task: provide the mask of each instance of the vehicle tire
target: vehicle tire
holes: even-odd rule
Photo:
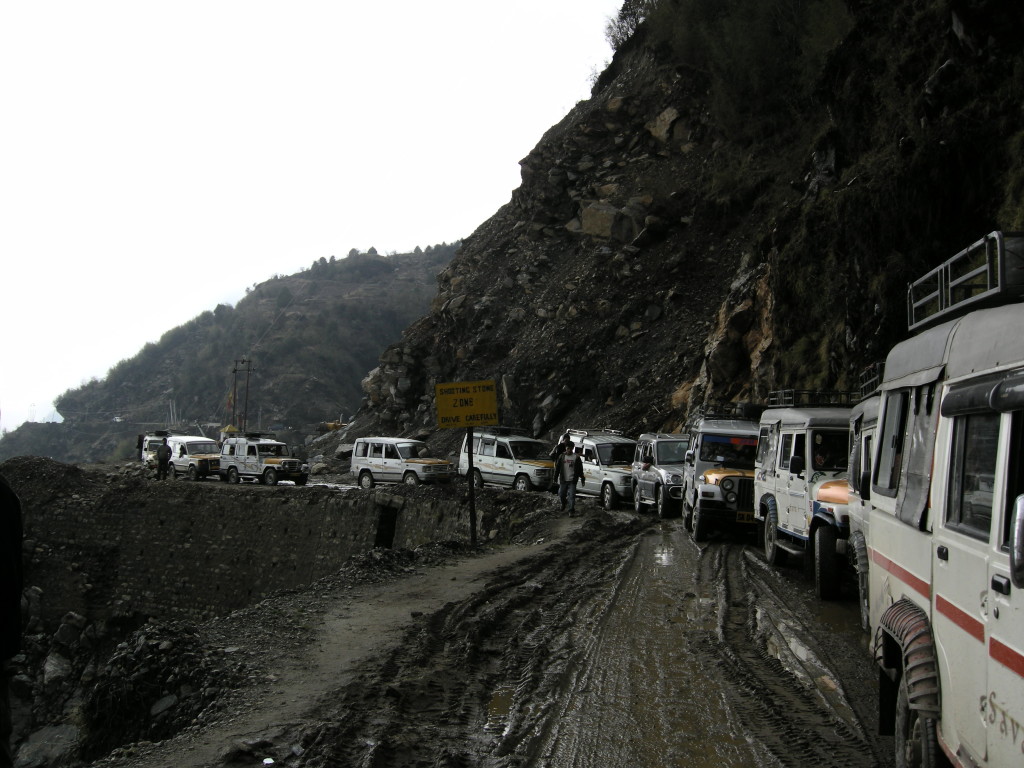
[[[520,474],[515,477],[515,479],[513,484],[514,490],[526,492],[532,491],[533,485],[529,477],[524,474]]]
[[[601,500],[603,508],[608,511],[611,511],[615,509],[618,503],[618,495],[615,490],[614,486],[610,483],[606,483],[602,485],[601,494]]]
[[[473,472],[472,480],[474,488],[481,489],[485,486],[482,478],[482,475],[478,469],[474,469]]]
[[[227,479],[229,483],[234,484],[238,484],[240,481],[240,476],[236,467],[230,467],[227,472]]]
[[[674,516],[675,512],[675,502],[670,498],[666,497],[663,486],[658,486],[655,491],[655,504],[659,518],[665,519]]]
[[[412,486],[416,486],[420,484],[420,480],[417,474],[413,471],[408,471],[403,475],[403,480],[404,484]]]
[[[643,512],[645,506],[642,500],[641,492],[639,484],[633,486],[633,493],[634,509],[635,513],[639,514]]]
[[[778,531],[777,530],[777,520],[774,513],[770,513],[765,521],[764,542],[764,546],[765,558],[769,565],[777,566],[782,565],[785,561],[786,553],[779,548],[777,544]]]
[[[368,490],[374,487],[374,479],[371,472],[367,471],[363,471],[360,475],[358,481],[361,488]]]
[[[200,479],[197,468],[193,465],[189,465],[187,472],[187,476],[188,480],[192,481],[196,481]]]
[[[694,508],[692,514],[692,529],[694,542],[702,542],[707,540],[709,532],[709,525],[706,517],[701,511],[700,502]]]
[[[263,482],[267,485],[274,486],[278,484],[278,479],[276,470],[272,468],[268,468],[265,472],[263,476]]]
[[[940,750],[938,743],[936,729],[936,720],[921,716],[920,710],[912,710],[909,705],[909,694],[905,674],[900,682],[896,705],[894,741],[895,764],[897,768],[934,768],[939,764],[938,757]]]
[[[837,531],[830,525],[820,525],[814,532],[814,567],[815,589],[818,598],[824,600],[834,600],[839,594],[839,564],[836,553]]]

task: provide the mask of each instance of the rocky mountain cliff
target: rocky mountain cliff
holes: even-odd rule
[[[64,423],[27,423],[0,439],[0,460],[19,455],[41,455],[68,462],[89,462],[126,458],[134,453],[137,434],[160,427],[193,432],[206,425],[208,435],[246,413],[248,427],[279,431],[282,437],[300,443],[322,423],[336,421],[355,412],[362,397],[360,382],[387,344],[399,338],[403,329],[427,311],[436,289],[436,274],[449,263],[459,243],[429,246],[418,253],[385,256],[354,252],[344,259],[322,259],[295,275],[277,277],[254,286],[234,308],[223,304],[166,333],[135,356],[114,366],[105,378],[66,392],[55,401]]]
[[[881,359],[905,331],[906,283],[991,230],[1023,228],[1024,10],[1010,0],[884,2],[825,0],[718,3],[678,0],[648,4],[648,16],[620,48],[587,102],[579,103],[522,161],[522,184],[508,203],[475,231],[443,273],[430,313],[410,327],[362,384],[367,398],[346,438],[369,433],[428,433],[436,423],[432,389],[437,382],[496,379],[503,423],[547,437],[568,426],[608,426],[629,431],[677,429],[698,406],[762,398],[778,388],[856,389],[865,367]],[[444,445],[458,439],[441,431],[431,439]]]

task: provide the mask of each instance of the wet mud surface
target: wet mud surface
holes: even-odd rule
[[[304,735],[303,765],[434,766],[888,766],[892,745],[874,735],[874,673],[852,598],[828,605],[817,602],[798,565],[782,570],[768,568],[759,553],[740,539],[724,537],[697,546],[679,521],[593,512],[580,528],[544,552],[495,573],[485,588],[465,600],[449,604],[411,628],[382,663],[340,690],[320,714],[325,724]]]

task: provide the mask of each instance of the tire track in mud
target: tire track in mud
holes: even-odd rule
[[[359,676],[336,695],[334,702],[321,713],[321,725],[308,729],[302,740],[302,766],[392,766],[530,765],[529,745],[557,719],[557,701],[562,682],[575,674],[574,660],[587,653],[586,631],[602,612],[603,595],[611,591],[646,521],[634,520],[616,522],[604,517],[586,521],[581,529],[544,553],[497,572],[485,588],[464,602],[449,604],[409,632],[403,643],[374,670]]]
[[[816,637],[823,634],[822,628],[800,618],[796,609],[774,588],[768,567],[742,545],[727,541],[712,543],[701,548],[697,579],[704,593],[713,593],[718,614],[714,630],[690,635],[693,653],[716,665],[723,678],[723,691],[734,720],[750,739],[760,742],[780,766],[831,766],[856,768],[883,765],[876,740],[869,736]],[[870,692],[858,690],[859,695],[867,696]]]
[[[694,544],[680,522],[601,514],[587,519],[579,530],[539,555],[496,572],[486,586],[471,597],[418,620],[400,646],[332,696],[302,740],[301,765],[390,767],[437,766],[604,768],[799,766],[875,766],[877,747],[845,701],[845,693],[813,636],[815,629],[796,618],[801,606],[788,604],[785,589],[741,544],[718,539],[704,546]],[[835,681],[835,691],[824,690],[780,658],[788,651],[782,628],[806,636],[822,679]]]

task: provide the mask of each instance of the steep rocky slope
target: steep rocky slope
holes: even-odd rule
[[[502,421],[542,436],[568,426],[601,425],[635,431],[677,428],[697,406],[739,400],[760,400],[775,388],[856,389],[862,369],[881,358],[904,331],[906,282],[990,230],[1023,228],[1020,116],[1024,90],[1021,9],[1011,2],[818,2],[796,3],[811,20],[815,9],[832,16],[820,55],[767,47],[763,62],[747,52],[743,18],[727,18],[736,36],[714,41],[738,67],[732,72],[701,70],[675,45],[689,2],[665,3],[620,50],[588,99],[546,134],[522,163],[522,184],[508,203],[473,233],[444,272],[430,314],[409,328],[364,382],[365,404],[349,434],[428,431],[435,423],[433,385],[442,381],[498,379]],[[765,112],[758,91],[723,108],[722,90],[787,56],[800,58],[807,96],[774,95],[787,112]],[[797,43],[822,27],[806,20]],[[767,82],[762,89],[784,89],[786,82]]]

